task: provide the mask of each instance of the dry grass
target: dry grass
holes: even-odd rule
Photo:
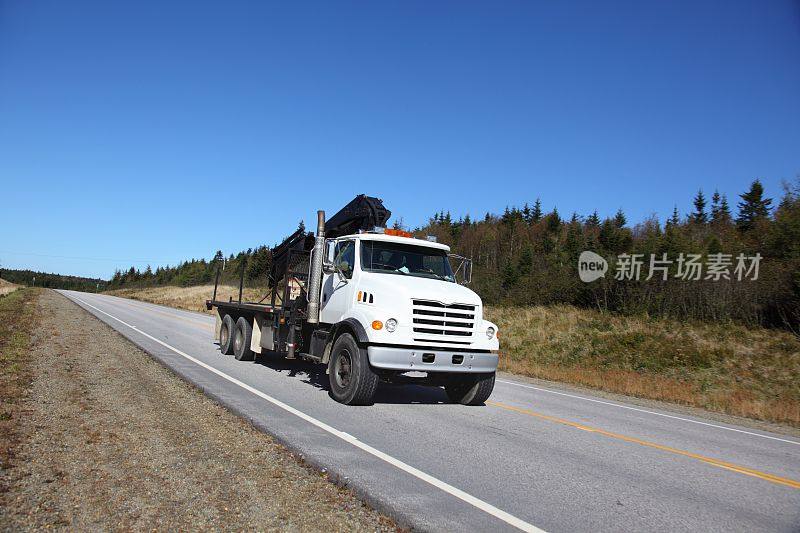
[[[105,292],[107,294],[193,311],[208,313],[212,313],[206,310],[205,301],[212,298],[214,290],[214,285],[202,285],[204,286],[185,287],[163,286],[158,287],[119,289]],[[231,298],[238,301],[238,286],[219,286],[217,294],[217,300],[227,300]],[[266,290],[262,288],[244,288],[243,293],[243,300],[250,301],[259,301],[266,294]]]
[[[0,278],[0,296],[4,296],[13,292],[22,287],[21,286],[7,281]]]
[[[0,298],[0,470],[6,470],[14,452],[19,437],[16,430],[17,423],[24,414],[20,408],[19,403],[30,383],[30,375],[26,364],[31,342],[31,335],[37,323],[37,317],[35,312],[36,300],[41,293],[42,289],[23,289]],[[0,492],[6,489],[0,485]]]
[[[800,426],[800,339],[786,332],[729,324],[687,323],[671,320],[622,316],[565,306],[504,308],[487,308],[487,318],[498,323],[501,334],[501,369],[534,377],[583,385],[607,391],[689,405],[732,414]]]
[[[487,308],[487,318],[499,324],[501,339],[501,369],[509,372],[645,398],[668,401],[741,416],[800,426],[800,340],[786,332],[729,324],[687,323],[671,320],[622,316],[565,306],[515,308]],[[161,287],[110,291],[114,295],[206,313],[204,302],[213,294],[213,286],[193,287]],[[220,290],[218,299],[238,298],[238,288],[228,287]],[[263,290],[246,289],[245,299],[258,300],[263,294]]]

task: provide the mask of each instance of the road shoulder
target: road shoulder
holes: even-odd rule
[[[17,407],[25,415],[15,418],[19,440],[3,477],[7,490],[3,493],[0,529],[45,528],[55,526],[83,529],[197,529],[395,530],[394,522],[366,506],[348,490],[335,486],[272,439],[202,394],[96,318],[52,290],[38,296],[37,315],[48,318],[35,331],[26,368],[33,380]]]

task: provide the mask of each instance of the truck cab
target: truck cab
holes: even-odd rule
[[[459,387],[452,384],[476,384],[479,378],[493,382],[498,360],[499,345],[496,325],[484,319],[482,301],[476,293],[459,283],[450,262],[450,249],[447,245],[411,237],[409,233],[379,228],[373,231],[343,236],[326,241],[320,304],[320,322],[334,330],[344,326],[366,352],[370,366],[385,380],[391,381],[411,372],[424,372],[427,383],[449,385],[453,396],[458,396]],[[465,403],[483,402],[488,395],[484,385],[484,393]]]

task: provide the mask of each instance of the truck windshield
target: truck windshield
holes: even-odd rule
[[[389,242],[361,240],[361,267],[363,271],[430,278],[451,282],[456,281],[454,276],[445,251],[432,248]]]

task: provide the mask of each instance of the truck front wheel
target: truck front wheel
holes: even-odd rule
[[[495,382],[495,373],[473,374],[467,374],[455,376],[450,380],[452,381],[445,386],[445,390],[449,399],[453,402],[471,406],[483,404],[491,395]]]
[[[331,393],[335,400],[341,403],[349,405],[371,405],[378,385],[378,377],[370,366],[366,350],[361,349],[350,334],[346,333],[336,339],[332,348],[328,369]]]
[[[244,317],[241,317],[237,320],[233,340],[234,355],[237,360],[244,361],[248,361],[253,359],[253,351],[250,349],[252,336],[252,326],[249,320]]]
[[[233,338],[236,327],[233,318],[227,314],[223,317],[220,332],[219,344],[221,353],[225,355],[229,355],[233,354],[234,346]]]

